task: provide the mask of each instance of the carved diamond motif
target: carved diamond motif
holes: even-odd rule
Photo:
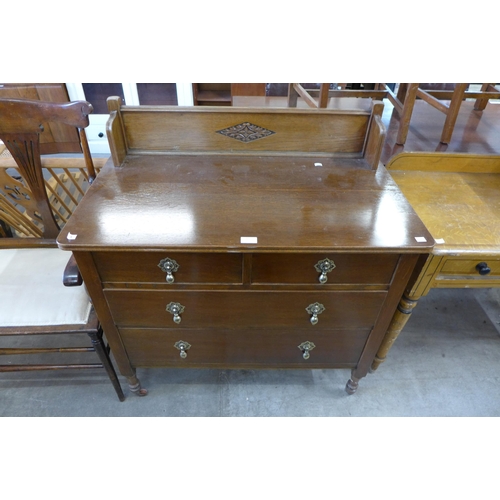
[[[252,124],[248,122],[244,122],[222,130],[216,132],[226,136],[246,143],[250,142],[275,134],[275,132],[256,125]]]

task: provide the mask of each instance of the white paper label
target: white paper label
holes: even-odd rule
[[[240,239],[240,243],[245,244],[255,244],[258,242],[258,238],[256,237],[241,237]]]
[[[67,238],[69,240],[75,240],[77,238],[77,234],[68,233]]]
[[[425,242],[427,241],[425,237],[415,237],[415,240],[418,242]]]
[[[314,163],[314,166],[318,167],[322,167],[324,165],[321,163]]]
[[[445,243],[444,239],[437,239],[434,241],[438,244],[443,244]]]

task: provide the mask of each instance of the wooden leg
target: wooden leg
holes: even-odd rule
[[[475,102],[474,109],[479,111],[483,111],[486,107],[488,102],[488,98],[484,99],[478,98]],[[481,88],[481,92],[486,92],[490,90],[491,83],[483,83],[482,87]],[[494,87],[493,86],[493,91],[495,91]]]
[[[464,95],[465,91],[469,84],[465,83],[456,84],[446,117],[445,124],[444,124],[440,142],[448,145],[451,139],[460,108]]]
[[[130,391],[137,396],[142,397],[142,396],[146,396],[148,394],[148,390],[141,387],[141,384],[138,378],[134,375],[134,376],[127,377],[128,382]]]
[[[345,391],[350,395],[354,394],[357,390],[360,378],[356,377],[354,374],[354,369],[351,374],[351,378],[348,381],[345,388]]]
[[[419,296],[410,298],[405,295],[404,294],[394,315],[387,331],[380,347],[371,366],[371,372],[375,371],[381,363],[385,361],[388,352],[411,316],[413,310],[417,304]]]
[[[328,96],[330,83],[321,83],[320,86],[320,91],[318,107],[321,108],[326,108],[328,104],[329,94]]]
[[[118,397],[120,401],[124,402],[125,397],[118,379],[117,375],[113,366],[106,347],[103,340],[102,335],[102,329],[98,332],[89,332],[88,334],[90,338],[94,348],[110,379]]]
[[[288,86],[288,91],[287,106],[290,107],[297,107],[298,94],[294,87],[293,88],[293,83],[289,83]]]
[[[419,83],[410,83],[404,100],[403,110],[400,117],[400,122],[396,140],[396,144],[401,145],[405,144],[409,128],[411,118],[415,102]]]
[[[409,84],[407,83],[400,83],[398,89],[397,96],[396,96],[399,101],[399,103],[400,101],[403,105],[405,100],[408,87]]]

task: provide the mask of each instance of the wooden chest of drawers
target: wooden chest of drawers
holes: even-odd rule
[[[319,260],[318,254],[284,254],[281,263],[275,254],[160,254],[108,254],[96,252],[93,257],[104,286],[104,294],[116,325],[126,345],[132,363],[137,366],[163,366],[167,364],[199,366],[227,366],[240,364],[265,367],[271,362],[284,367],[317,366],[355,366],[387,295],[387,289],[398,263],[397,256],[373,255],[374,263],[378,264],[377,272],[367,273],[369,282],[364,284],[360,271],[366,264],[366,255],[331,254]],[[106,265],[109,257],[125,270],[128,263],[145,258],[149,263],[133,281],[125,281],[124,273],[114,272]],[[172,273],[172,283],[167,283],[165,274],[158,265],[163,256],[178,265],[178,270]],[[333,271],[327,274],[327,283],[320,285],[317,263],[328,258]],[[176,342],[184,342],[190,347],[183,353],[175,348]],[[195,265],[205,262],[208,269],[196,270]],[[310,350],[299,346],[309,341]],[[176,304],[179,312],[176,316],[172,310]],[[321,311],[315,314],[315,305]]]
[[[243,155],[216,153],[189,155],[129,151],[126,156],[105,166],[57,240],[60,247],[73,252],[122,374],[127,376],[132,390],[144,394],[134,371],[138,367],[303,368],[350,368],[352,372],[346,391],[355,392],[359,379],[366,375],[410,275],[420,270],[419,256],[428,253],[434,241],[381,165],[373,170],[362,157],[322,155],[274,154]],[[273,130],[288,116],[274,118]],[[231,110],[225,113],[232,124]],[[125,129],[131,124],[124,118]]]

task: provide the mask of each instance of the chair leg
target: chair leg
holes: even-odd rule
[[[109,377],[118,397],[120,401],[124,401],[125,397],[120,384],[116,373],[104,343],[102,336],[103,334],[102,329],[99,329],[99,332],[89,332],[88,334],[91,340],[92,344],[102,363]]]
[[[488,103],[488,98],[483,99],[479,98],[475,101],[474,109],[480,111],[481,111],[485,109]],[[490,83],[483,83],[482,87],[480,88],[481,92],[486,92],[490,90]]]
[[[400,145],[404,145],[406,141],[412,114],[416,98],[419,83],[409,83],[407,89],[404,101],[402,114],[401,112],[400,117],[400,122],[397,134],[396,144]]]
[[[469,84],[465,83],[457,83],[449,106],[448,112],[446,114],[446,118],[442,133],[440,142],[448,145],[451,139],[460,108],[464,95],[465,91]]]

